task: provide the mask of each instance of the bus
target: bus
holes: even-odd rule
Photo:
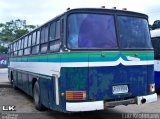
[[[160,90],[160,29],[154,29],[156,30],[151,30],[151,35],[152,43],[154,50],[154,57],[155,61],[154,59],[155,63],[154,61],[155,65],[154,63],[155,66],[154,68],[155,74],[155,88],[158,93]]]
[[[75,9],[70,9],[27,34],[18,39],[10,44],[9,49],[9,78],[14,88],[19,88],[29,95],[33,97],[36,109],[41,110],[48,108],[52,110],[63,112],[76,112],[87,111],[104,110],[105,107],[114,107],[119,105],[140,104],[153,102],[157,100],[157,94],[155,93],[154,70],[154,55],[148,24],[148,16],[144,14],[123,10],[97,8],[79,8]]]

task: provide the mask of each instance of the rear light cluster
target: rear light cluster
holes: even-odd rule
[[[86,100],[86,92],[84,91],[66,91],[66,100],[71,101],[85,100]]]
[[[150,84],[149,87],[150,92],[155,92],[155,84]]]

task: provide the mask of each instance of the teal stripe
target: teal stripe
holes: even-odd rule
[[[21,58],[11,58],[11,61],[14,62],[88,62],[88,59],[90,62],[109,61],[115,61],[119,59],[121,57],[123,60],[128,61],[129,61],[126,56],[129,56],[138,58],[142,61],[150,60],[154,60],[154,56],[153,53],[149,52],[149,53],[144,52],[146,53],[139,52],[141,53],[136,53],[137,55],[136,57],[134,52],[124,53],[114,52],[113,54],[106,52],[102,55],[105,55],[101,57],[101,52],[98,53],[91,53],[87,54],[81,53],[72,53],[68,54],[70,53],[64,54],[51,54],[47,55],[49,54],[44,55],[30,56],[26,57],[28,56]]]

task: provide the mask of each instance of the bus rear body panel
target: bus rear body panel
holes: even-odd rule
[[[150,92],[149,88],[150,84],[154,84],[154,76],[153,67],[154,69],[153,53],[151,52],[127,52],[123,51],[125,52],[105,52],[83,53],[85,54],[79,53],[75,53],[65,54],[65,56],[61,55],[61,79],[60,79],[63,83],[61,89],[65,89],[61,92],[66,92],[65,94],[66,98],[64,98],[66,102],[77,102],[77,104],[82,102],[99,101],[108,102],[112,101],[130,99],[134,98],[138,96],[143,96],[152,94],[154,92]],[[86,99],[80,99],[78,100],[76,96],[71,98],[74,98],[72,99],[70,98],[69,97],[67,101],[67,92],[74,92],[72,93],[80,92],[84,92],[82,91],[86,92]],[[113,87],[117,87],[115,86],[120,86],[122,89],[124,85],[128,88],[126,92],[113,92]],[[125,104],[127,106],[130,102],[126,103]],[[75,63],[73,59],[77,59],[75,61]]]

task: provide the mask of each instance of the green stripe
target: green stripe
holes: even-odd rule
[[[127,61],[127,60],[126,56],[130,56],[139,58],[143,61],[144,60],[154,60],[154,56],[153,52],[79,52],[73,53],[75,52],[70,52],[68,53],[46,54],[31,56],[25,56],[21,58],[11,58],[10,60],[14,62],[84,62],[88,61],[88,57],[90,54],[90,58],[94,61],[104,61],[102,60],[109,61],[115,61],[120,57]],[[101,58],[100,56],[102,54],[107,58]]]

